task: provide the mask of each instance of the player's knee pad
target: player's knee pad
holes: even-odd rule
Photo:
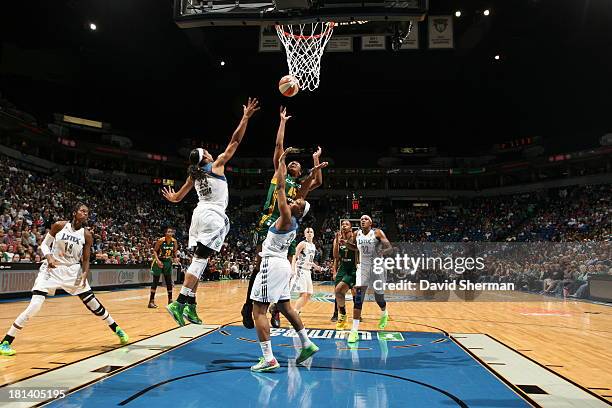
[[[93,292],[91,290],[86,292],[85,292],[78,295],[79,298],[85,303],[86,303],[91,300],[94,296]]]
[[[207,266],[208,260],[208,258],[194,257],[190,265],[187,270],[187,274],[189,274],[193,275],[199,280],[204,272]]]
[[[213,254],[214,250],[198,242],[197,245],[195,252],[195,255],[200,258],[204,258],[206,259],[210,257]]]
[[[364,291],[361,289],[356,289],[356,291],[354,299],[354,309],[362,309],[364,300]]]
[[[375,293],[375,300],[378,305],[381,309],[384,309],[386,306],[386,300],[385,302],[384,294],[380,293]]]

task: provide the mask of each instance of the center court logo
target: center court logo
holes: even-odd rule
[[[311,329],[307,331],[308,337],[312,339],[344,339],[348,338],[349,331],[326,330],[320,329]],[[297,333],[294,329],[272,328],[270,330],[270,336],[280,336],[284,337],[295,338],[299,337]],[[372,340],[372,333],[367,331],[359,331],[360,340]]]

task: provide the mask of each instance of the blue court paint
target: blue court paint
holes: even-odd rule
[[[386,336],[399,341],[379,341],[376,332],[362,333],[362,340],[352,350],[340,334],[332,330],[309,330],[320,350],[305,366],[295,367],[294,360],[298,353],[299,341],[292,330],[276,328],[272,341],[275,355],[282,367],[273,373],[253,373],[248,369],[262,355],[258,343],[238,339],[255,339],[255,331],[240,327],[230,326],[223,329],[231,334],[224,336],[217,331],[74,393],[49,406],[91,407],[244,407],[291,406],[307,408],[314,407],[442,407],[530,407],[527,403],[450,340],[437,333],[408,332],[396,333]]]

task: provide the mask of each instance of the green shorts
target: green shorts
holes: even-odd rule
[[[341,266],[338,270],[336,275],[335,282],[336,287],[341,281],[347,284],[349,288],[355,287],[356,281],[356,268],[352,269],[352,270]]]
[[[263,244],[268,232],[268,227],[261,228],[256,228],[253,233],[253,246],[257,247]],[[293,240],[288,250],[288,255],[293,256],[296,252],[296,248],[298,243],[297,240]]]
[[[162,259],[163,266],[160,268],[155,260],[152,262],[151,269],[151,273],[155,276],[159,276],[163,273],[165,275],[171,275],[172,271],[172,260],[170,259]]]

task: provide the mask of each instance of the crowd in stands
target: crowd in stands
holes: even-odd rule
[[[77,202],[85,202],[90,208],[89,227],[95,237],[91,262],[103,264],[151,264],[151,253],[155,240],[163,235],[166,226],[176,228],[176,237],[181,244],[186,242],[190,213],[196,202],[195,194],[181,204],[170,204],[161,197],[159,186],[135,184],[105,173],[94,175],[76,168],[70,173],[45,175],[23,169],[11,159],[0,155],[0,262],[36,263],[41,261],[40,245],[47,231],[55,221],[69,218]],[[357,219],[364,213],[371,215],[375,226],[386,231],[391,240],[415,242],[522,242],[541,241],[564,242],[610,241],[612,237],[611,208],[612,184],[591,186],[580,186],[514,195],[457,200],[437,205],[392,209],[390,201],[360,199],[360,207],[356,212],[347,206],[347,199],[326,197],[316,202],[312,217],[306,220],[306,224],[315,228],[318,264],[323,267],[314,279],[331,279],[331,246],[341,218]],[[610,254],[601,252],[596,260],[583,253],[570,259],[567,255],[545,258],[534,255],[515,265],[507,263],[494,265],[482,280],[490,282],[514,281],[522,289],[557,295],[569,293],[582,297],[586,280],[591,273],[611,273]],[[264,191],[261,196],[248,199],[232,199],[227,211],[231,221],[231,229],[221,252],[210,259],[207,279],[249,276],[256,256],[251,233],[259,214]],[[182,244],[177,261],[184,269],[190,262],[190,252]],[[394,218],[396,226],[384,225]]]

